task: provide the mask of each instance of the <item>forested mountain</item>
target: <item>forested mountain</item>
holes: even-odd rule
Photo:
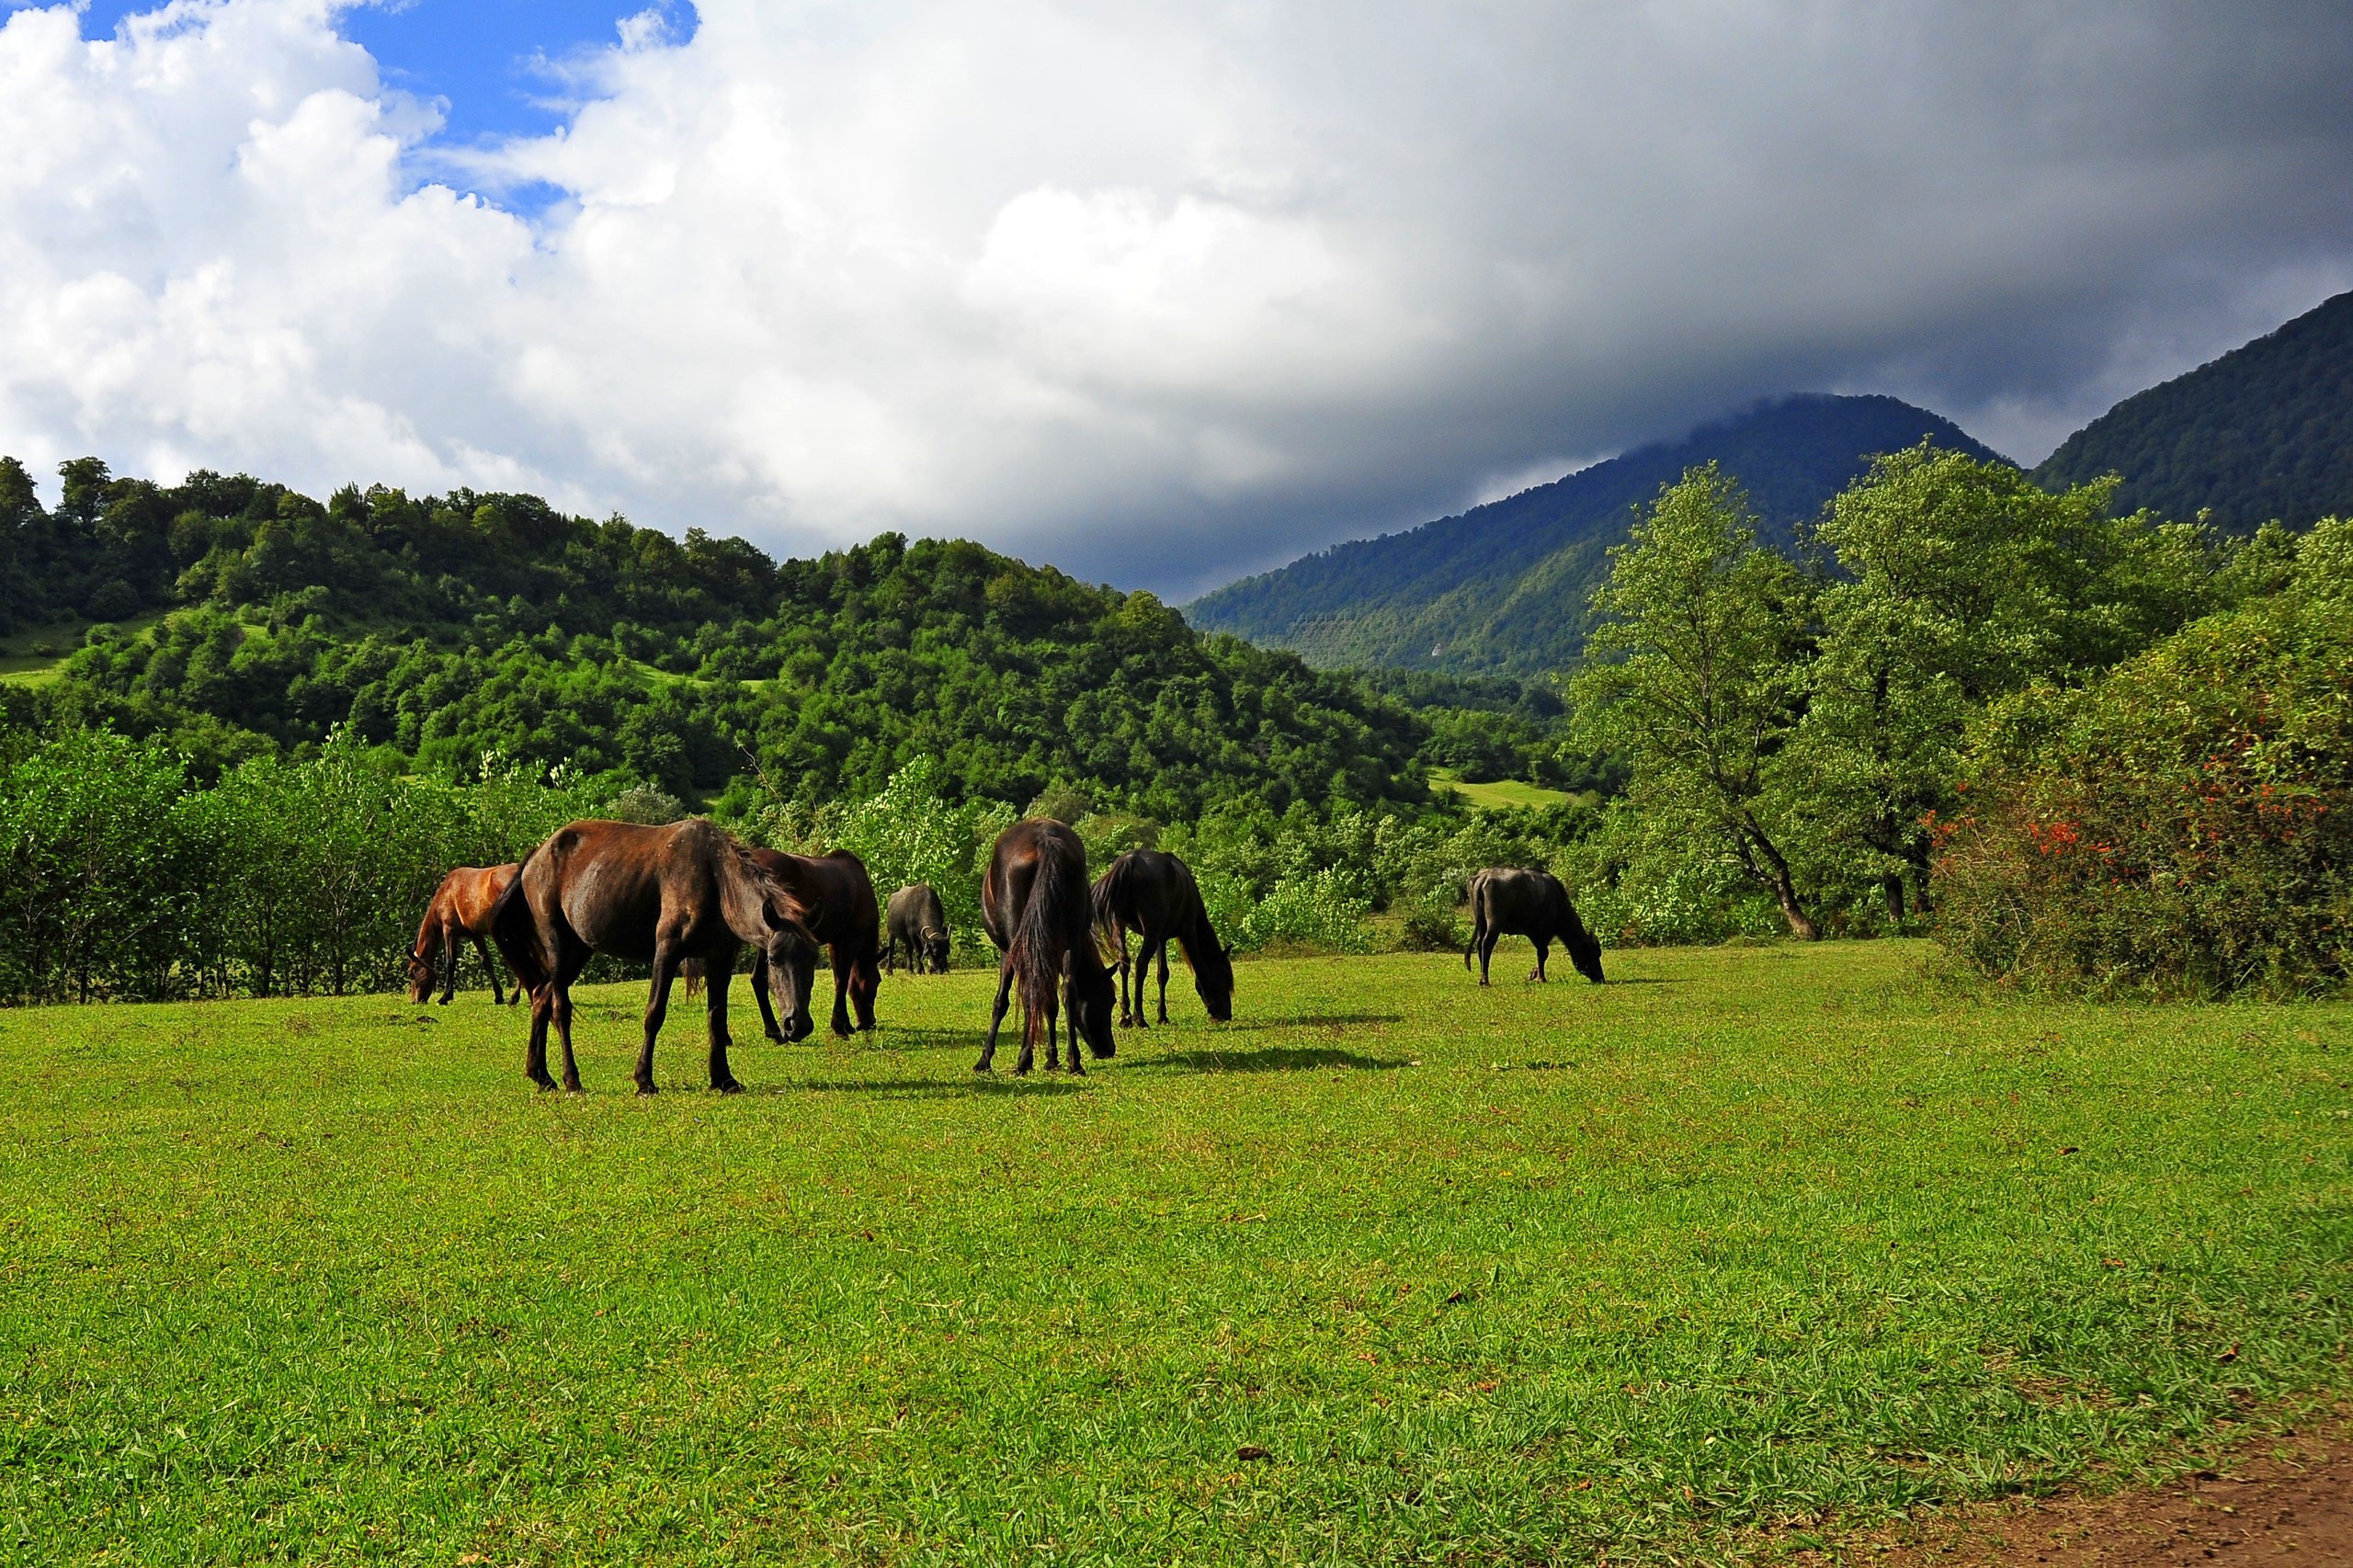
[[[2353,293],[2346,293],[2189,373],[2127,399],[2068,439],[2033,472],[2047,489],[2079,483],[2110,472],[2123,477],[2117,505],[2185,520],[2210,510],[2213,524],[2241,533],[2275,519],[2301,528],[2326,516],[2353,516]]]
[[[1405,706],[1285,654],[1198,633],[1150,595],[1095,587],[965,542],[883,538],[814,560],[775,562],[746,542],[563,517],[535,496],[346,488],[323,504],[273,484],[200,472],[175,487],[112,477],[94,460],[66,465],[63,504],[43,511],[22,466],[0,460],[0,630],[70,620],[57,634],[72,650],[52,679],[7,689],[14,716],[168,736],[205,776],[248,756],[311,747],[341,725],[431,771],[467,778],[488,753],[702,798],[760,777],[774,792],[809,800],[874,790],[915,756],[937,757],[950,793],[1019,803],[1056,782],[1167,821],[1237,798],[1270,805],[1422,796],[1414,753],[1427,728]]]
[[[1532,672],[1571,664],[1589,630],[1587,597],[1608,567],[1607,549],[1625,538],[1635,510],[1690,468],[1714,460],[1744,485],[1768,530],[1783,539],[1867,469],[1872,456],[1933,440],[1938,447],[1986,459],[1993,454],[1946,419],[1892,397],[1808,395],[1778,401],[1701,428],[1681,440],[1644,447],[1542,486],[1406,532],[1347,543],[1208,594],[1185,608],[1193,624],[1299,651],[1317,665]]]

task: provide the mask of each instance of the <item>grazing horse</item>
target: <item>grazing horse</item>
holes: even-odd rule
[[[1563,943],[1577,971],[1596,985],[1604,983],[1599,945],[1582,924],[1563,884],[1549,872],[1492,868],[1475,873],[1469,889],[1474,932],[1463,960],[1467,971],[1473,952],[1479,957],[1480,984],[1487,985],[1489,960],[1499,938],[1506,933],[1527,936],[1534,944],[1538,963],[1529,979],[1543,983],[1550,944],[1557,938]]]
[[[904,944],[913,973],[949,973],[950,935],[940,899],[929,884],[918,883],[901,888],[892,895],[885,911],[886,941],[883,958],[885,970],[895,972],[898,953]]]
[[[753,862],[809,913],[808,926],[815,939],[828,948],[836,988],[830,1026],[836,1036],[848,1039],[852,1032],[850,1006],[855,1006],[858,1031],[875,1028],[874,1003],[880,979],[877,952],[878,915],[873,886],[863,862],[848,850],[835,850],[821,857],[794,856],[759,847],[750,852]],[[751,983],[770,1040],[784,1041],[769,1006],[767,968],[764,959],[754,961]]]
[[[806,1003],[817,953],[804,908],[754,865],[745,847],[714,824],[692,819],[662,826],[595,820],[576,822],[558,830],[529,858],[491,915],[493,938],[533,998],[526,1074],[543,1089],[555,1086],[547,1071],[547,1034],[551,1022],[561,1037],[566,1090],[580,1090],[571,1036],[569,988],[594,952],[652,964],[653,978],[634,1083],[642,1096],[655,1093],[652,1057],[673,982],[685,960],[700,960],[707,981],[710,1087],[719,1093],[741,1090],[727,1063],[726,984],[742,945],[759,950],[786,1000],[795,1040],[810,1032]]]
[[[1180,858],[1156,850],[1137,848],[1119,856],[1091,890],[1097,922],[1114,946],[1119,981],[1120,1025],[1146,1027],[1142,991],[1155,955],[1158,962],[1158,1020],[1165,1025],[1169,1021],[1165,1002],[1169,968],[1165,944],[1174,936],[1193,972],[1196,989],[1212,1019],[1230,1020],[1233,975],[1229,955],[1219,943],[1193,875]],[[1128,935],[1132,930],[1142,937],[1134,967],[1134,1005],[1130,1008]]]
[[[451,1002],[456,985],[462,940],[471,939],[488,973],[497,1006],[520,998],[524,990],[518,980],[511,996],[501,993],[498,970],[486,946],[491,912],[521,868],[516,862],[489,868],[460,867],[447,873],[431,898],[408,958],[409,995],[414,1003],[424,1004],[432,993],[438,960],[442,961],[442,1006]]]
[[[1048,1071],[1058,1068],[1055,1027],[1058,983],[1066,994],[1071,1017],[1070,1072],[1084,1074],[1077,1048],[1082,1038],[1098,1060],[1115,1055],[1112,977],[1097,947],[1083,846],[1067,826],[1048,818],[1019,821],[997,838],[982,890],[983,924],[991,940],[1005,955],[986,1041],[974,1071],[988,1072],[1010,994],[1017,983],[1023,1013],[1023,1043],[1015,1072],[1026,1074],[1033,1065],[1035,1042],[1042,1028],[1048,1041]]]

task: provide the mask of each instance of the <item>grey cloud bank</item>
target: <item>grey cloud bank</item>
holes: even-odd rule
[[[708,3],[684,41],[645,26],[578,66],[585,102],[562,133],[456,155],[433,143],[434,109],[388,91],[323,0],[217,0],[86,42],[65,7],[17,9],[0,41],[0,448],[40,465],[91,450],[132,472],[242,468],[323,491],[346,481],[538,489],[569,507],[742,533],[795,553],[892,528],[962,536],[1175,598],[1321,545],[1454,511],[1496,485],[1789,390],[1885,391],[1926,403],[2028,461],[2113,400],[2272,326],[2353,280],[2353,31],[2342,6],[1659,4],[1625,7],[1334,6],[999,6]],[[530,216],[503,196],[530,181],[561,196]]]

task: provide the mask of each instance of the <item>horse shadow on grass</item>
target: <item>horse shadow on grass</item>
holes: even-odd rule
[[[867,1080],[821,1079],[779,1085],[761,1092],[779,1095],[801,1093],[839,1094],[898,1099],[945,1099],[980,1096],[1058,1096],[1086,1092],[1088,1085],[1083,1078],[1074,1080],[1060,1076],[1022,1076],[969,1074],[961,1076]]]
[[[1280,1017],[1247,1019],[1217,1026],[1218,1034],[1244,1033],[1278,1029],[1389,1026],[1404,1022],[1404,1015],[1390,1013],[1335,1013]]]
[[[1184,1051],[1134,1062],[1130,1071],[1166,1069],[1204,1073],[1269,1073],[1341,1070],[1360,1071],[1389,1071],[1409,1065],[1404,1059],[1381,1059],[1339,1049],[1276,1047],[1251,1051],[1220,1051],[1212,1049]]]

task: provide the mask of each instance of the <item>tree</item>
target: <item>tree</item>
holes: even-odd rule
[[[1892,921],[1927,908],[1930,812],[1950,812],[1964,728],[1985,703],[2039,680],[2076,681],[2146,646],[2205,608],[2214,558],[2196,529],[2158,524],[2147,513],[2111,517],[2112,479],[2048,494],[2011,466],[1922,446],[1877,459],[1866,477],[1836,498],[1818,532],[1844,574],[1820,596],[1821,646],[1807,673],[1807,710],[1784,767],[1803,823],[1807,851],[1824,866],[1878,880]]]
[[[1791,832],[1773,776],[1777,759],[1800,719],[1811,594],[1808,583],[1789,561],[1756,544],[1755,516],[1739,487],[1712,463],[1665,487],[1627,543],[1613,549],[1611,576],[1594,593],[1593,607],[1606,620],[1588,642],[1589,664],[1571,682],[1583,739],[1625,756],[1633,770],[1628,795],[1638,809],[1656,813],[1726,847],[1750,880],[1772,894],[1791,934],[1806,940],[1818,938],[1819,927],[1801,899],[1787,843]]]

